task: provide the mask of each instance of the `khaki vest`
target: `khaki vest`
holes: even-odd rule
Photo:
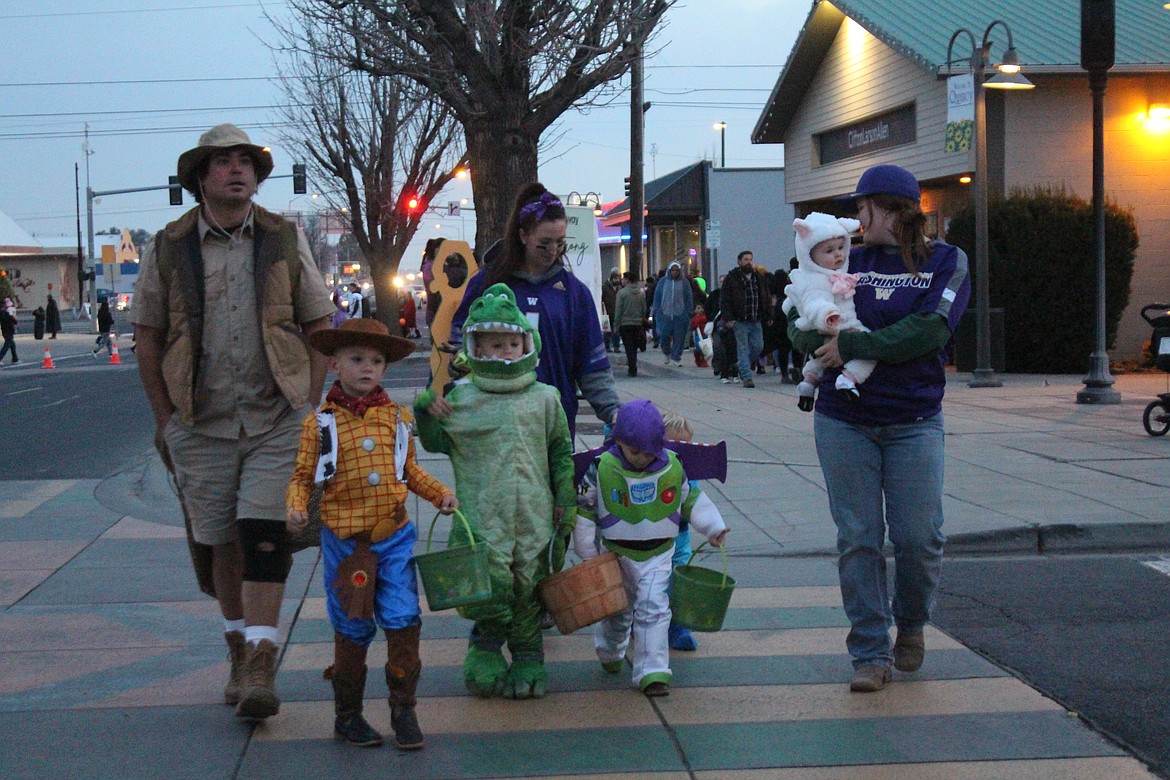
[[[281,217],[258,206],[253,206],[253,241],[255,265],[256,304],[268,368],[283,396],[295,410],[307,406],[310,386],[309,347],[296,319],[295,304],[299,290],[301,268],[295,227]],[[198,223],[200,207],[196,207],[158,233],[155,242],[159,274],[166,296],[168,325],[162,367],[168,394],[182,423],[193,426],[196,401],[200,392],[200,357],[202,350],[205,289]]]

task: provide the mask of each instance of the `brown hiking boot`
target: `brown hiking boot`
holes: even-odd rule
[[[225,686],[223,694],[225,704],[234,706],[238,704],[242,695],[244,688],[246,654],[246,646],[244,634],[238,631],[230,631],[223,634],[229,650],[230,672],[229,680]]]
[[[891,678],[891,673],[888,668],[870,664],[866,664],[856,668],[850,686],[850,692],[875,692],[881,690]]]
[[[236,710],[236,717],[262,719],[276,715],[279,711],[280,701],[274,690],[274,685],[279,649],[272,641],[265,639],[256,644],[248,644],[245,673],[244,690]]]
[[[922,666],[924,659],[925,646],[923,634],[909,634],[899,631],[893,649],[894,667],[900,671],[907,672],[915,672]]]

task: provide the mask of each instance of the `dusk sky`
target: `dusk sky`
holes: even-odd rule
[[[277,65],[267,45],[277,39],[263,13],[287,14],[285,2],[245,0],[91,0],[0,0],[0,50],[4,50],[5,72],[0,78],[0,209],[46,245],[76,244],[74,164],[80,164],[82,226],[85,230],[86,157],[82,150],[84,126],[90,131],[89,182],[95,191],[165,185],[180,153],[195,145],[202,130],[226,120],[242,126],[255,142],[272,146],[277,174],[290,174],[294,156],[276,143]],[[726,121],[727,166],[783,166],[782,146],[753,146],[748,139],[811,6],[810,0],[683,0],[671,10],[655,44],[660,51],[646,63],[646,99],[654,103],[646,118],[646,181],[702,159],[720,160],[718,121]],[[568,115],[546,135],[539,178],[556,193],[599,192],[604,201],[620,200],[629,163],[629,93],[608,106]],[[94,230],[111,227],[156,230],[194,204],[188,194],[183,207],[169,207],[165,191],[106,196],[95,207]],[[402,267],[407,270],[427,237],[474,237],[473,217],[449,218],[434,215],[425,221]],[[314,210],[322,201],[293,195],[290,179],[263,184],[257,201],[274,210]],[[471,195],[468,184],[456,183],[438,198],[436,206]]]

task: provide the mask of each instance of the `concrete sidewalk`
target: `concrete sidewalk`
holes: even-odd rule
[[[550,696],[536,702],[479,701],[464,692],[459,673],[469,625],[450,612],[424,615],[420,720],[429,742],[421,753],[355,749],[332,741],[332,692],[320,676],[333,651],[315,548],[298,554],[286,595],[279,688],[282,713],[259,726],[238,722],[218,700],[227,669],[216,606],[195,589],[176,503],[155,455],[146,452],[136,467],[107,480],[0,481],[0,773],[5,777],[323,777],[391,773],[421,778],[573,776],[599,778],[1048,778],[1149,777],[1143,766],[1057,705],[944,634],[930,630],[926,665],[875,695],[850,695],[843,615],[832,558],[833,532],[811,435],[812,416],[796,409],[795,389],[769,373],[752,389],[718,383],[707,369],[663,367],[658,354],[646,353],[635,380],[617,370],[622,398],[646,397],[691,418],[699,441],[727,440],[731,461],[728,483],[707,486],[732,527],[728,570],[739,582],[722,632],[701,635],[698,653],[673,653],[674,687],[667,699],[648,700],[631,687],[628,672],[609,676],[595,660],[588,630],[567,637],[546,633]],[[945,404],[947,439],[946,525],[952,554],[1170,548],[1166,519],[1169,439],[1146,436],[1140,421],[1145,404],[1168,386],[1165,373],[1118,377],[1123,404],[1106,407],[1077,406],[1080,377],[1003,376],[1004,388],[975,390],[953,375]],[[385,645],[379,639],[371,651],[367,712],[374,727],[387,732],[390,720],[380,671]],[[598,444],[601,425],[582,413],[579,446]],[[424,453],[426,468],[451,480],[447,460]],[[434,512],[415,502],[409,509],[424,531]],[[402,388],[390,394],[408,403],[416,391]]]

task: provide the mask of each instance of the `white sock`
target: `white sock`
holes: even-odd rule
[[[245,638],[248,644],[258,644],[262,640],[267,639],[275,644],[277,642],[278,628],[274,626],[247,626],[245,629]]]
[[[224,633],[235,632],[245,633],[245,619],[231,620],[224,618]]]
[[[799,383],[797,387],[799,395],[809,397],[815,396],[816,386],[806,380]]]

